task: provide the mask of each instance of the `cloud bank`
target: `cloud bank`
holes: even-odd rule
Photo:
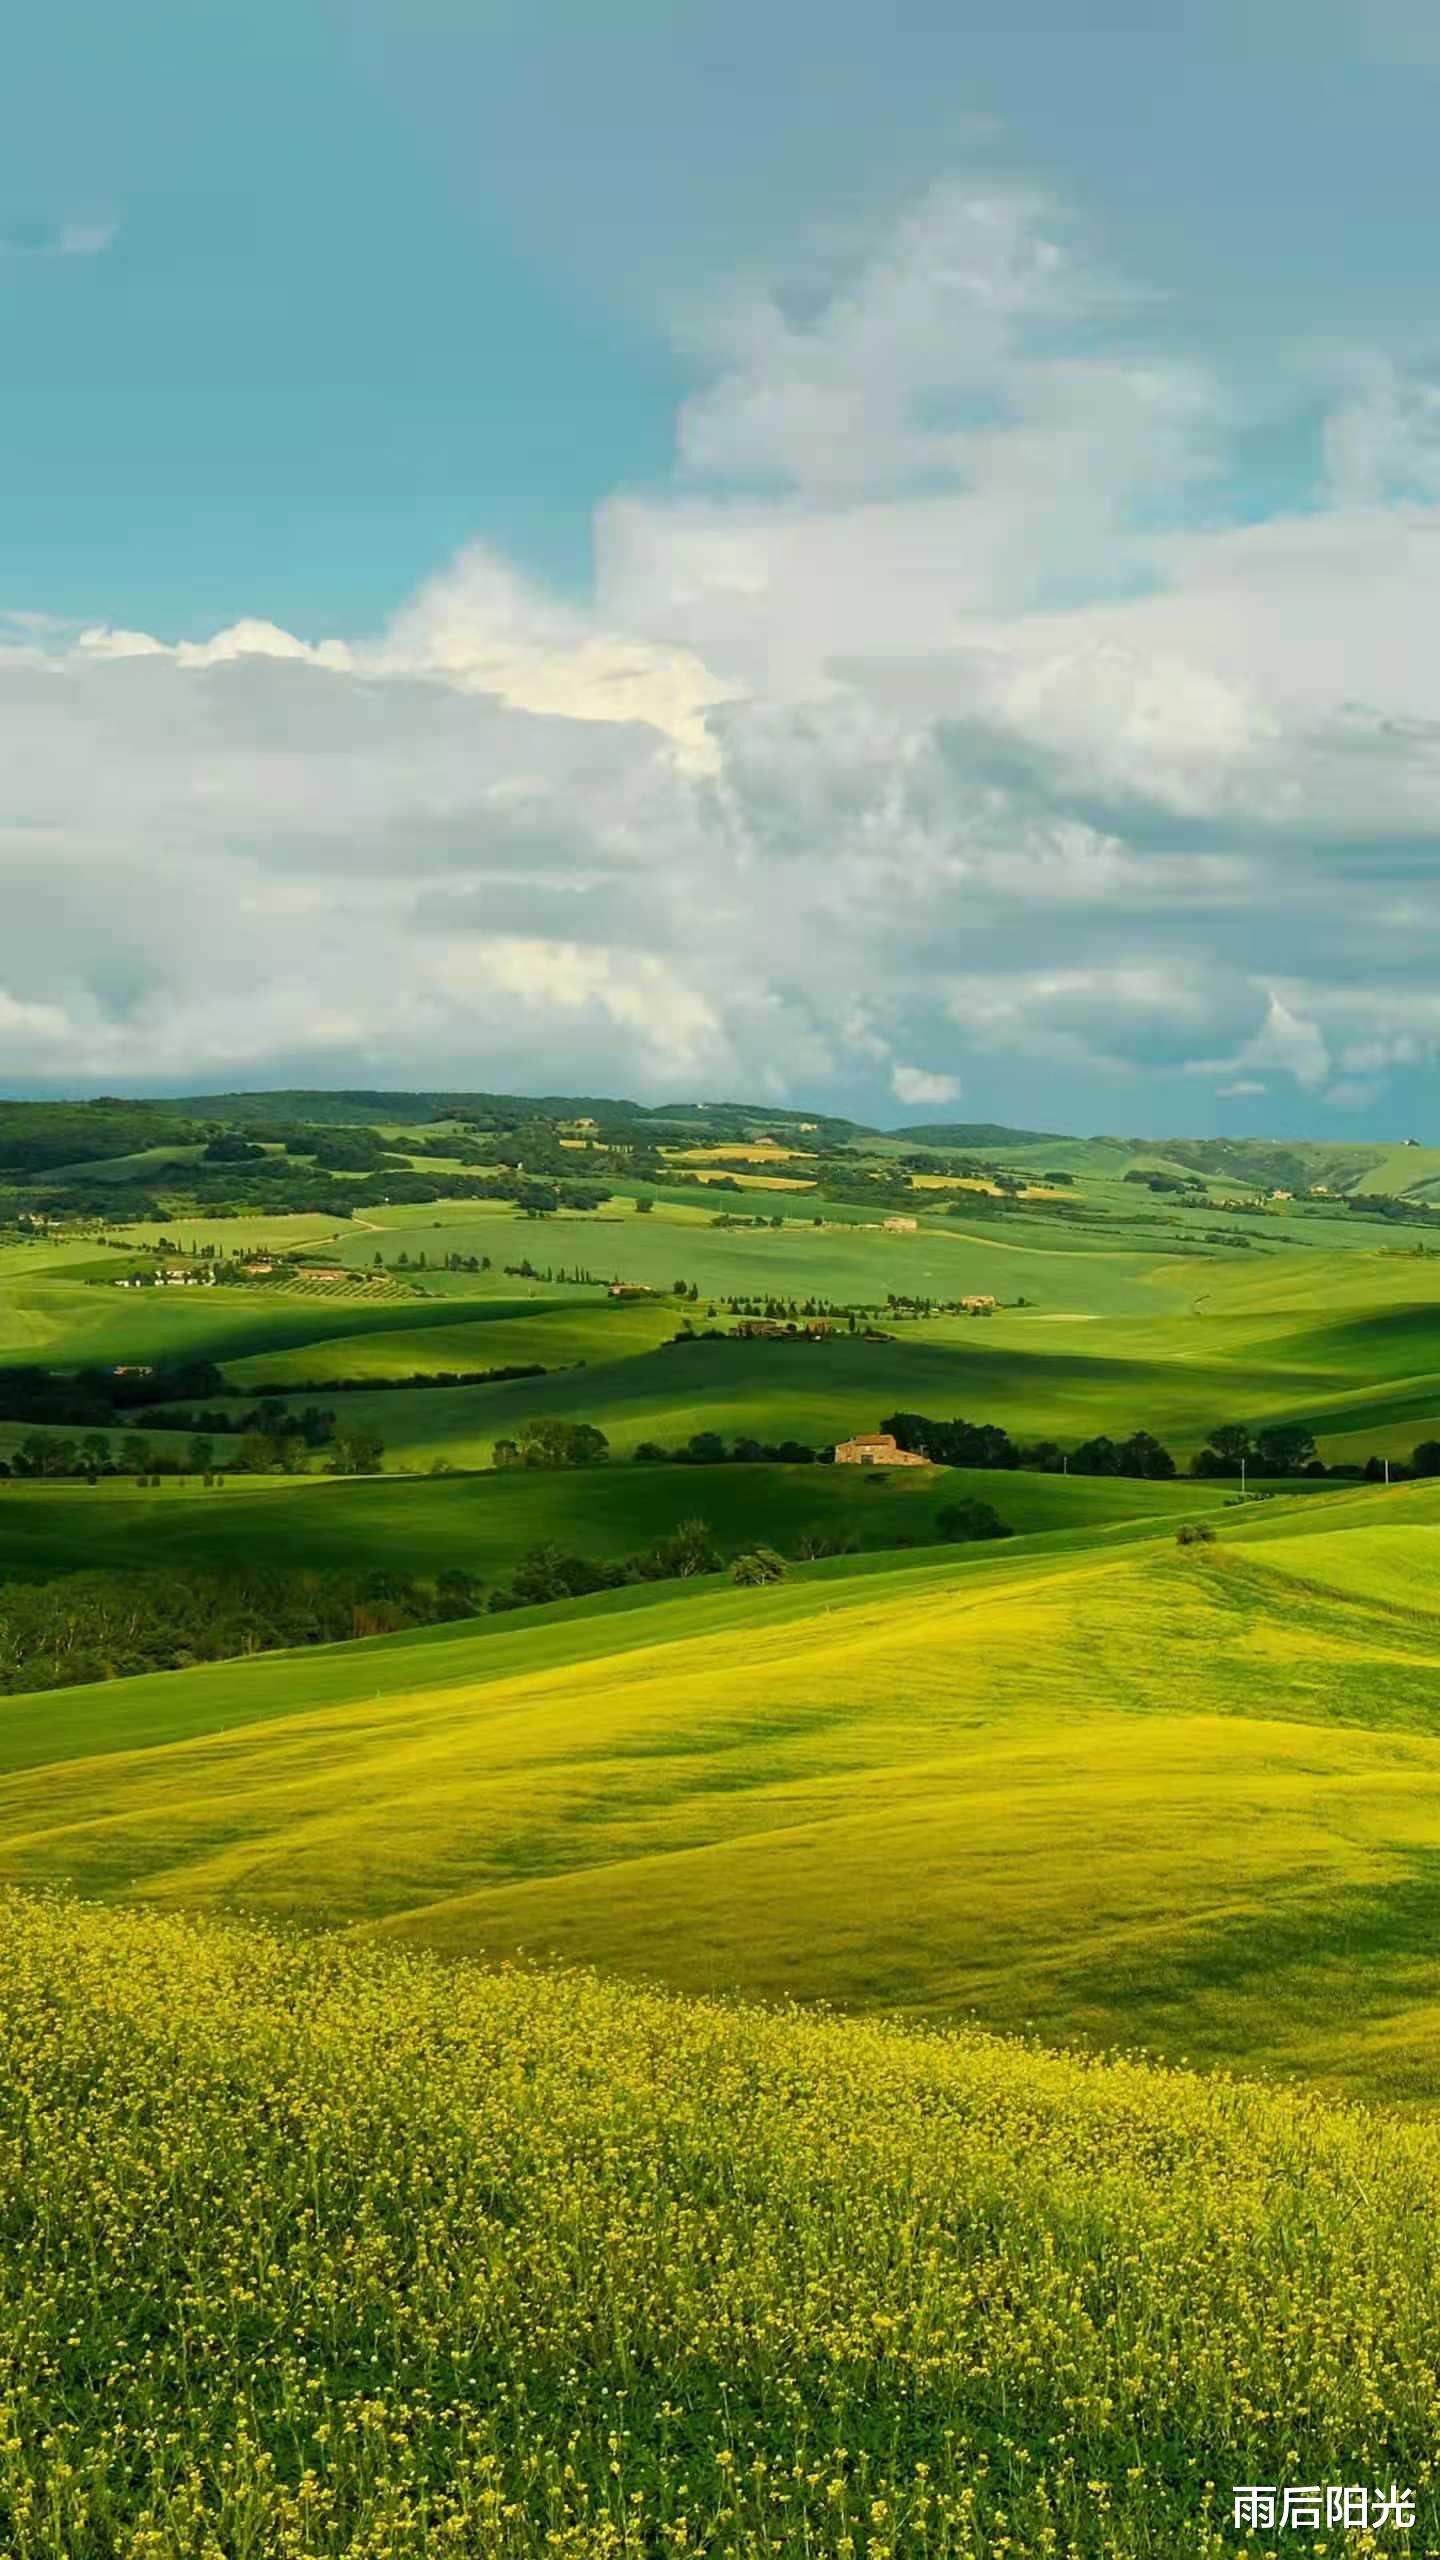
[[[1107,1126],[1310,1125],[1424,1109],[1440,1030],[1433,878],[1440,833],[1440,664],[1432,644],[1440,544],[1440,387],[1365,349],[1294,354],[1296,410],[1323,394],[1311,476],[1285,513],[1246,505],[1243,406],[1035,192],[952,182],[849,262],[748,284],[691,331],[702,382],[679,416],[671,485],[600,509],[594,597],[582,608],[479,549],[434,575],[381,633],[301,638],[256,617],[196,640],[48,623],[39,598],[0,635],[0,1075],[11,1090],[302,1080],[803,1097],[891,1117],[949,1109]]]

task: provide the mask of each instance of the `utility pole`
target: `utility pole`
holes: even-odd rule
[[[1241,1495],[1243,1501],[1246,1497],[1246,1480],[1247,1458],[1243,1452],[1240,1459]]]
[[[1387,1454],[1384,1459],[1384,1464],[1385,1474],[1384,1479],[1387,1490],[1390,1485],[1390,1461]]]

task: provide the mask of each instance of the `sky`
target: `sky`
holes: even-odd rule
[[[1133,0],[786,0],[128,0],[52,0],[9,31],[0,128],[0,1090],[18,1094],[380,1084],[802,1102],[879,1123],[990,1118],[1078,1132],[1440,1137],[1440,297],[1440,24],[1430,0],[1216,0],[1202,13]]]

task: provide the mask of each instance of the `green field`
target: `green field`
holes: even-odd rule
[[[1008,1548],[813,1565],[772,1591],[639,1590],[452,1629],[10,1702],[5,1714],[0,1876],[103,1894],[381,1928],[456,1953],[551,1954],[686,1989],[787,1995],[1240,2064],[1414,2101],[1440,2092],[1440,1755],[1432,1704],[1440,1647],[1440,1489],[1406,1488],[1221,1512],[1218,1544],[1185,1550],[1151,1530],[1069,1529]],[[282,1496],[297,1512],[328,1497],[303,1487]]]
[[[71,1157],[23,1183],[0,1171],[0,1615],[8,1681],[71,1680],[0,1700],[0,2550],[18,2560],[1276,2560],[1289,2543],[1231,2530],[1232,2484],[1320,2479],[1412,2488],[1434,2530],[1440,2164],[1440,1484],[1192,1478],[1188,1466],[1218,1424],[1299,1423],[1351,1467],[1440,1436],[1440,1151],[810,1130],[816,1191],[685,1189],[679,1147],[749,1148],[771,1120],[736,1105],[659,1116],[598,1105],[606,1134],[560,1158],[587,1106],[483,1105],[477,1128],[506,1198],[391,1199],[467,1177],[423,1152],[462,1097],[221,1097],[207,1125],[384,1126],[414,1171],[244,1161],[148,1147],[143,1109],[70,1110]],[[66,1408],[147,1423],[94,1373],[213,1364],[143,1392],[233,1421],[259,1398],[379,1433],[384,1455],[313,1426],[304,1473],[35,1479],[22,1445]],[[822,1447],[897,1410],[1001,1424],[1017,1444],[1156,1434],[1181,1470],[1172,1482],[1087,1472],[635,1461],[704,1431]],[[728,1569],[515,1611],[482,1604],[552,1545],[599,1563],[649,1550],[683,1521],[707,1526]],[[119,1289],[164,1239],[167,1258],[266,1250],[341,1265],[214,1286]],[[498,1468],[495,1445],[543,1417],[594,1423],[610,1462]],[[1000,1195],[916,1189],[934,1151],[999,1172]],[[947,1545],[949,1505],[988,1502],[1014,1534]],[[823,1339],[729,1335],[738,1314],[837,1321]],[[0,1145],[44,1151],[44,1106],[0,1105]],[[399,1623],[409,1632],[267,1651],[282,1633]],[[1295,2548],[1420,2549],[1400,2536],[1301,2538]],[[728,1559],[768,1546],[787,1560],[753,1587]]]
[[[581,1470],[347,1481],[319,1477],[236,1479],[205,1488],[196,1477],[141,1488],[122,1478],[99,1485],[0,1483],[0,1551],[12,1573],[48,1577],[79,1569],[122,1568],[142,1552],[149,1565],[291,1564],[315,1568],[386,1565],[427,1578],[455,1566],[490,1584],[504,1580],[527,1551],[546,1539],[597,1558],[629,1556],[688,1518],[703,1518],[727,1553],[766,1540],[791,1553],[806,1535],[843,1539],[870,1553],[937,1542],[936,1513],[959,1501],[985,1499],[1016,1534],[1083,1533],[1119,1524],[1202,1516],[1222,1506],[1232,1488],[1224,1483],[1167,1483],[959,1469],[874,1472],[845,1467],[725,1464],[711,1467],[638,1465],[608,1470],[603,1481]]]

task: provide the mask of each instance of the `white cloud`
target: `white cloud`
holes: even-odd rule
[[[1440,522],[1440,406],[1433,386],[1363,352],[1336,358],[1320,502],[1262,523],[1225,523],[1213,498],[1234,404],[1200,364],[1149,344],[1144,297],[1125,295],[1038,194],[942,186],[847,271],[746,288],[693,340],[707,375],[680,414],[675,484],[600,510],[594,605],[563,601],[483,548],[470,548],[377,633],[301,637],[256,611],[219,632],[166,639],[123,624],[66,629],[29,598],[0,634],[0,1074],[118,1083],[246,1074],[843,1096],[920,1110],[1040,1078],[1049,1119],[1090,1115],[1092,1094],[1150,1114],[1205,1079],[1227,1097],[1350,1110],[1431,1069],[1440,1041],[1440,927],[1429,892],[1440,835],[1440,668],[1431,645]]]
[[[933,1072],[897,1063],[890,1076],[891,1090],[897,1100],[911,1107],[940,1106],[959,1100],[963,1089],[958,1078],[948,1074]]]

